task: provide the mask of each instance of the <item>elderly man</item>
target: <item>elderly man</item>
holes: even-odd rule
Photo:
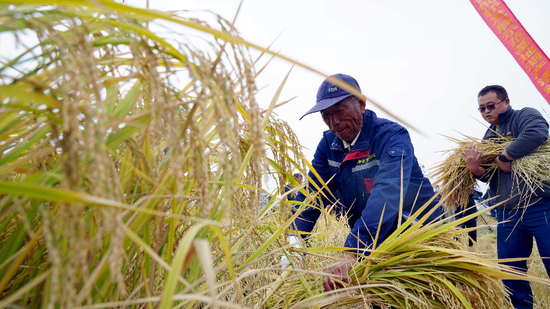
[[[315,153],[312,165],[331,191],[321,195],[323,205],[330,205],[335,202],[325,198],[336,195],[341,197],[337,205],[337,213],[347,216],[351,231],[345,241],[345,247],[350,248],[342,254],[341,261],[330,266],[327,271],[331,276],[324,278],[324,286],[327,291],[341,288],[337,281],[349,282],[348,272],[353,266],[359,254],[368,254],[366,250],[373,249],[374,237],[378,234],[377,244],[383,242],[397,227],[399,217],[401,189],[403,189],[403,212],[413,213],[434,197],[434,190],[428,178],[424,176],[415,156],[413,147],[407,130],[399,124],[386,119],[378,118],[374,112],[365,108],[367,103],[326,79],[318,89],[316,104],[302,117],[319,111],[329,130],[325,131]],[[317,208],[307,207],[294,222],[296,230],[310,233],[321,213]],[[337,74],[332,76],[354,87],[360,92],[360,87],[353,77],[343,74]],[[435,209],[431,215],[430,221],[440,216],[440,209]],[[425,212],[429,211],[438,204],[435,198]],[[304,202],[305,196],[300,192],[295,199]],[[310,171],[310,179],[317,179]]]
[[[483,117],[490,125],[483,138],[484,140],[505,138],[513,140],[507,147],[495,160],[500,170],[490,179],[490,190],[496,197],[496,202],[503,202],[502,206],[497,209],[498,222],[497,233],[497,250],[499,259],[523,258],[527,259],[531,255],[533,247],[533,236],[536,240],[539,252],[548,273],[550,269],[550,229],[548,217],[550,213],[550,190],[546,187],[533,194],[525,187],[525,183],[516,183],[511,170],[512,162],[529,154],[546,141],[549,131],[549,125],[542,115],[535,109],[527,107],[520,110],[511,109],[509,96],[503,86],[491,85],[483,88],[478,94],[478,109]],[[504,280],[504,283],[511,292],[511,299],[515,308],[533,308],[532,292],[528,281]],[[487,182],[493,172],[486,169],[481,165],[481,151],[475,146],[470,146],[464,153],[465,161],[470,171],[481,180]],[[527,271],[527,260],[504,263]]]

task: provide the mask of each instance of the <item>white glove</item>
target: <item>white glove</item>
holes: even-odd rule
[[[289,257],[294,260],[292,261],[294,264],[298,269],[301,269],[300,265],[304,262],[304,258],[303,254],[295,253],[297,252],[290,253],[286,251],[285,252],[281,258],[281,265],[282,269],[285,269],[291,265],[290,260],[289,262]],[[302,249],[302,245],[299,241],[298,236],[292,234],[287,237],[287,239],[288,243],[297,249]]]

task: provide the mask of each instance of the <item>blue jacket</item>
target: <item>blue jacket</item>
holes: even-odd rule
[[[349,152],[345,151],[342,141],[330,131],[325,131],[315,153],[312,165],[334,195],[340,197],[336,211],[340,214],[347,214],[351,232],[344,243],[346,247],[359,249],[370,248],[376,236],[382,213],[384,211],[377,243],[381,242],[397,228],[401,188],[401,178],[403,178],[403,210],[412,213],[426,203],[435,193],[429,180],[424,176],[415,156],[413,147],[407,130],[397,123],[377,117],[375,113],[367,109],[364,114],[363,125],[358,140]],[[318,209],[308,206],[294,222],[298,231],[311,232],[320,214]],[[322,196],[321,200],[324,206],[332,205],[335,201]],[[430,219],[432,220],[440,215],[440,210],[436,209]],[[295,200],[305,201],[303,193],[299,193]],[[430,210],[438,202],[437,198],[426,211]],[[311,171],[308,175],[317,182],[315,175]],[[315,187],[310,183],[309,187],[312,191]],[[325,192],[326,196],[331,197],[330,193]]]

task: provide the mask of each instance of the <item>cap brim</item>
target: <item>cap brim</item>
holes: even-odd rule
[[[352,94],[347,94],[337,97],[335,97],[322,100],[318,102],[307,112],[301,117],[298,119],[300,120],[307,115],[313,113],[321,111],[330,107],[336,104],[344,99],[348,97],[353,96]]]

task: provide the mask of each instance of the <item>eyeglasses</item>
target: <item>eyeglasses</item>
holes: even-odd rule
[[[507,98],[503,99],[500,102],[496,103],[491,103],[484,107],[483,106],[478,108],[478,109],[480,112],[481,113],[485,112],[486,109],[490,111],[494,110],[498,104],[502,103]]]

